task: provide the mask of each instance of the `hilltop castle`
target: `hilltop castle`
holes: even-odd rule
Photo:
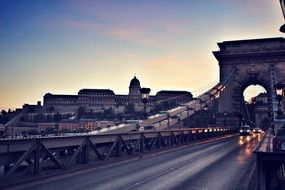
[[[51,110],[59,112],[69,112],[67,113],[77,112],[78,108],[82,107],[86,109],[86,111],[100,112],[110,108],[114,109],[118,109],[123,107],[129,104],[134,104],[136,110],[138,111],[143,108],[141,95],[140,88],[141,90],[140,82],[135,76],[130,82],[128,95],[116,95],[112,90],[108,89],[81,89],[77,95],[65,95],[53,94],[49,93],[45,94],[43,99],[44,101],[43,105],[45,110]],[[189,102],[192,98],[192,94],[187,91],[168,91],[164,90],[159,92],[154,96],[150,96],[148,101],[150,106],[157,102],[161,102],[170,99],[178,104]]]

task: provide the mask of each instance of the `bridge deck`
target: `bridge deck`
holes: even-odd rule
[[[261,142],[256,147],[253,152],[257,154],[261,159],[266,160],[275,160],[284,161],[285,163],[285,152],[277,152],[273,151],[273,133],[271,129],[269,129],[264,136]]]
[[[271,131],[267,131],[269,132],[266,132],[262,140],[259,145],[255,148],[254,152],[256,153],[265,152],[263,153],[267,152],[265,153],[273,152],[272,143],[273,135]]]
[[[274,152],[273,149],[273,142],[272,144],[273,138],[273,133],[271,129],[269,129],[265,134],[261,142],[256,147],[253,152],[257,154],[258,159],[270,161],[270,160],[274,161],[272,160],[283,162],[285,162],[285,152]]]
[[[27,190],[40,189],[45,190],[54,189],[69,190],[84,189],[89,190],[94,189],[98,190],[137,189],[154,189],[158,190],[173,189],[190,189],[194,190],[207,189],[247,189],[253,172],[255,159],[253,154],[249,151],[258,143],[260,139],[252,136],[249,140],[244,137],[240,143],[240,139],[237,135],[233,135],[206,142],[182,147],[148,155],[144,155],[140,154],[139,158],[130,160],[124,162],[92,168],[85,170],[50,177],[43,180],[37,180],[30,183],[22,183],[17,185],[15,189],[23,189]]]

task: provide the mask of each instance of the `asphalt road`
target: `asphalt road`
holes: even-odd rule
[[[61,176],[48,178],[29,184],[23,185],[18,189],[41,190],[121,190],[126,190],[133,189],[146,190],[150,189],[161,190],[173,189],[208,190],[245,189],[249,181],[249,178],[255,166],[255,156],[251,151],[261,139],[258,136],[244,137],[235,136],[203,144],[179,148],[175,150],[167,151],[154,156],[147,156],[140,159],[130,161],[109,166],[100,167]]]

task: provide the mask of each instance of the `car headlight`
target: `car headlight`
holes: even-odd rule
[[[250,132],[250,130],[247,130],[247,132]]]
[[[240,132],[243,132],[241,129]]]

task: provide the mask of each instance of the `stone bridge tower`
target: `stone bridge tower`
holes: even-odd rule
[[[243,97],[243,93],[246,88],[251,85],[259,85],[265,88],[268,94],[268,99],[269,105],[272,105],[272,100],[271,93],[274,93],[270,72],[273,68],[276,74],[276,80],[279,82],[285,82],[285,38],[268,38],[266,39],[240,40],[238,41],[226,41],[218,44],[220,50],[213,52],[219,63],[220,71],[220,82],[224,81],[232,70],[235,69],[235,74],[226,87],[225,92],[220,95],[219,102],[217,120],[218,125],[226,125],[229,127],[237,128],[240,126],[242,117],[244,101]],[[272,106],[268,108],[272,113]]]

